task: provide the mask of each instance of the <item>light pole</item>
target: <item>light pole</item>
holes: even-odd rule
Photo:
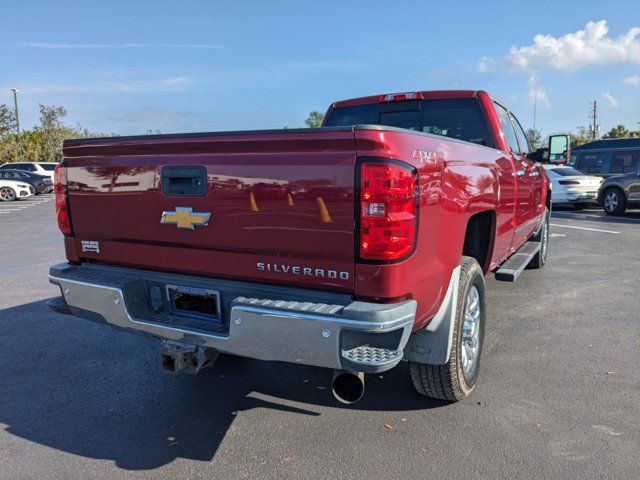
[[[17,97],[18,90],[15,88],[11,88],[14,98],[14,103],[16,122],[17,133],[18,147],[18,153],[20,163],[23,159],[22,154],[22,148],[20,131],[19,118],[18,108]]]

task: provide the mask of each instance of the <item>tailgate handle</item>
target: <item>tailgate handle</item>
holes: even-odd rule
[[[163,167],[161,177],[161,183],[162,193],[168,196],[205,196],[207,187],[207,180],[206,169],[202,167]]]

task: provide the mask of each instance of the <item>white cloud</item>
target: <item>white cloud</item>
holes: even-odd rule
[[[92,79],[76,82],[25,82],[21,83],[21,91],[25,94],[57,94],[80,93],[94,93],[111,94],[122,93],[155,92],[177,91],[184,90],[184,86],[189,83],[189,78],[182,76],[156,79],[131,79],[126,81],[122,81],[118,79],[97,81]]]
[[[609,102],[610,106],[615,107],[613,108],[618,107],[619,103],[619,101],[612,95],[608,92],[606,92],[601,95]]]
[[[490,73],[496,71],[496,62],[494,58],[487,56],[483,56],[478,60],[477,64],[477,68],[480,73]]]
[[[534,75],[531,75],[528,80],[528,95],[529,99],[532,104],[536,103],[543,106],[548,107],[551,105],[545,89],[540,82],[538,77]]]
[[[50,49],[117,49],[140,48],[174,48],[197,49],[220,49],[225,47],[220,45],[210,44],[200,44],[160,43],[130,43],[116,44],[72,43],[59,43],[37,42],[22,42],[20,45],[31,48]]]
[[[640,75],[634,75],[627,77],[622,80],[623,82],[628,84],[634,86],[640,87]]]
[[[633,27],[627,32],[615,38],[608,36],[609,30],[606,19],[595,22],[588,22],[584,29],[558,37],[539,34],[535,36],[533,44],[520,47],[512,46],[506,58],[509,69],[512,73],[532,73],[547,69],[569,72],[592,66],[599,66],[630,62],[640,64],[640,27]]]
[[[180,75],[179,76],[168,78],[164,80],[163,81],[164,84],[170,87],[174,87],[182,85],[189,83],[189,79],[186,76]]]

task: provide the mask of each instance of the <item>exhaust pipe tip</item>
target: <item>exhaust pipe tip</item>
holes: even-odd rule
[[[363,397],[364,391],[364,372],[352,372],[336,370],[334,372],[332,384],[332,392],[335,398],[340,402],[344,404],[353,404],[357,402]]]

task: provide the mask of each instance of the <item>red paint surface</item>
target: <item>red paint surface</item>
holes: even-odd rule
[[[452,270],[459,264],[468,220],[475,213],[489,210],[495,212],[495,232],[490,269],[495,268],[526,240],[538,225],[530,221],[544,211],[548,180],[542,168],[530,162],[526,179],[515,176],[515,167],[526,161],[511,155],[504,144],[489,96],[483,92],[421,92],[425,98],[477,97],[484,111],[498,149],[408,131],[362,130],[324,130],[259,132],[189,136],[118,138],[65,143],[64,154],[67,169],[71,215],[75,237],[64,240],[69,261],[96,261],[158,270],[347,292],[358,298],[385,301],[401,298],[414,298],[419,302],[415,329],[422,327],[435,313],[441,304]],[[410,257],[398,263],[383,265],[355,263],[355,167],[357,157],[389,157],[417,167],[420,198],[416,249]],[[205,197],[167,197],[161,193],[160,174],[162,166],[205,166],[209,180]],[[211,212],[210,225],[190,231],[159,223],[163,211],[188,206],[196,212]],[[287,266],[323,270],[324,276],[293,275]],[[100,253],[82,253],[81,240],[100,241]],[[344,102],[339,105],[377,102],[378,95]],[[258,270],[258,262],[278,265],[278,271]],[[349,279],[329,278],[329,270],[348,274]],[[431,152],[427,158],[414,154],[419,150]],[[331,221],[321,212],[323,202]]]

